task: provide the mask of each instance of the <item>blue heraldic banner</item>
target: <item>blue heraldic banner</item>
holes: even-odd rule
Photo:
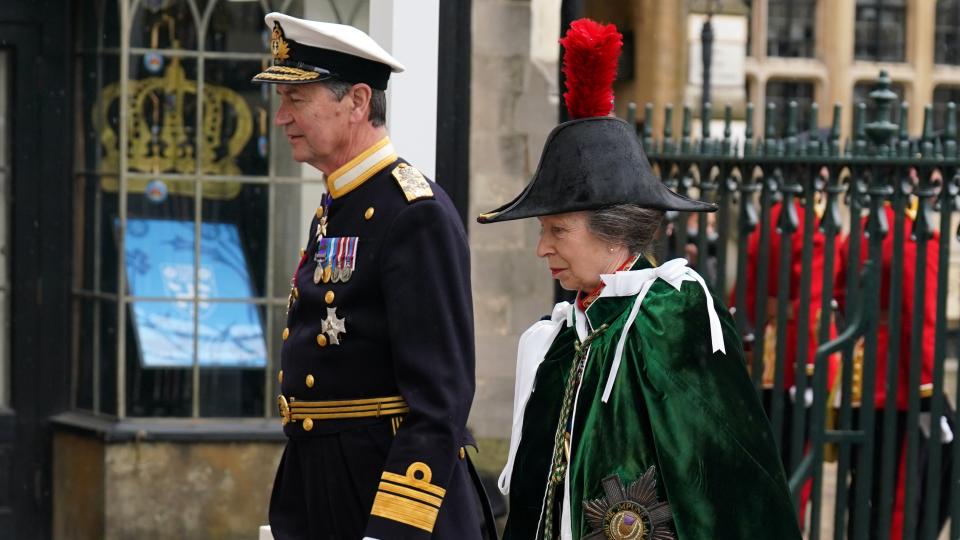
[[[136,301],[132,303],[133,320],[142,366],[149,368],[188,368],[194,364],[194,296],[198,297],[198,363],[203,367],[260,368],[266,366],[266,351],[262,322],[255,305],[242,302],[211,302],[207,300],[249,298],[254,296],[247,264],[236,225],[227,223],[201,223],[201,261],[198,284],[195,292],[194,248],[195,224],[191,221],[130,218],[127,222],[125,241],[128,291],[135,297],[169,298],[169,301]]]

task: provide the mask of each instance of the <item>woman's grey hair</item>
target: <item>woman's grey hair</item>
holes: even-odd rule
[[[655,235],[664,218],[664,212],[659,210],[651,209],[632,204],[620,204],[597,209],[590,215],[589,224],[590,231],[601,240],[610,244],[625,246],[632,255],[647,254],[652,248]]]
[[[386,102],[385,91],[371,88],[372,91],[368,119],[374,127],[380,127],[385,125],[386,115]],[[344,98],[354,84],[337,79],[329,79],[321,82],[324,86],[332,92],[338,101]]]

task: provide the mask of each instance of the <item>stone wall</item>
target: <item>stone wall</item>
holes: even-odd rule
[[[107,443],[100,438],[59,431],[54,437],[54,539],[59,540],[106,538],[114,540],[175,539],[179,540],[244,539],[254,538],[259,527],[267,521],[266,509],[283,446],[277,442],[199,443],[153,442],[139,441]]]
[[[473,11],[470,214],[475,216],[509,201],[523,189],[535,169],[547,134],[557,123],[556,91],[530,59],[531,24],[534,16],[530,1],[474,0]],[[511,423],[516,349],[519,336],[532,322],[549,313],[553,304],[552,281],[544,263],[535,256],[539,227],[537,220],[522,220],[481,226],[473,221],[469,229],[471,248],[477,359],[477,391],[469,424],[478,438],[509,438]]]

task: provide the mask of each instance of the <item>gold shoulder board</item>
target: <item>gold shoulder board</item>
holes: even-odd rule
[[[427,198],[433,198],[434,194],[428,182],[418,169],[405,163],[401,163],[391,172],[404,194],[408,203]]]

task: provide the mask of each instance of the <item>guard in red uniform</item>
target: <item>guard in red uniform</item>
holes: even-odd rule
[[[800,282],[802,274],[803,234],[805,219],[805,208],[798,202],[793,202],[797,218],[797,230],[790,235],[791,249],[788,318],[786,325],[786,355],[782,390],[785,394],[786,413],[783,443],[784,461],[788,459],[790,410],[792,404],[800,400],[809,406],[810,396],[795,396],[795,373],[799,341],[798,317],[802,301],[809,304],[809,321],[806,338],[807,342],[806,372],[808,376],[812,375],[815,352],[819,344],[818,337],[823,308],[822,290],[824,269],[825,237],[818,227],[814,229],[811,270],[810,299],[800,299]],[[777,343],[777,299],[779,291],[779,262],[781,235],[778,231],[782,202],[771,205],[769,222],[763,226],[769,227],[770,241],[766,320],[759,324],[756,320],[756,309],[757,279],[761,229],[757,228],[750,235],[747,242],[748,260],[745,295],[747,320],[757,333],[764,332],[764,351],[753,350],[753,354],[762,354],[764,399],[769,411],[774,383]],[[836,360],[832,359],[830,365],[830,381],[836,369]],[[731,306],[736,301],[736,291],[730,294]],[[831,319],[830,337],[837,335]]]
[[[916,281],[918,242],[911,236],[916,215],[916,207],[908,208],[903,224],[903,248],[901,305],[890,306],[890,282],[893,263],[895,211],[888,203],[884,208],[886,220],[891,229],[883,239],[881,253],[880,311],[878,317],[875,382],[873,397],[876,409],[874,427],[873,486],[871,498],[870,538],[875,536],[880,527],[889,528],[891,540],[902,539],[904,525],[906,461],[906,416],[910,389],[909,382],[913,318],[917,308]],[[925,281],[921,342],[919,394],[921,398],[920,411],[928,411],[933,389],[933,370],[939,254],[939,231],[934,230],[926,245]],[[896,414],[896,460],[897,464],[895,497],[891,524],[877,524],[881,481],[883,423],[886,414]],[[940,526],[945,522],[949,490],[941,487],[940,509],[929,509],[923,503],[929,443],[929,412],[921,412],[921,449],[918,470],[909,473],[920,478],[916,507],[920,514],[917,523],[922,526],[924,512],[938,511]],[[895,411],[886,411],[887,385],[887,366],[890,336],[889,319],[890,309],[899,309],[901,314]],[[841,311],[845,311],[850,240],[847,236],[841,248],[841,260],[837,268],[836,291]],[[862,400],[862,370],[864,346],[862,338],[855,347],[852,403],[856,408]],[[861,265],[869,258],[869,240],[861,235],[860,253]],[[942,477],[949,478],[950,450],[946,445],[942,452],[945,467]],[[952,441],[952,428],[943,421],[942,441]],[[855,496],[856,476],[859,471],[853,470],[851,501]],[[852,534],[855,507],[851,506],[850,525]],[[864,216],[861,230],[865,230],[868,219]],[[948,411],[944,411],[944,418],[951,416]]]
[[[791,244],[789,301],[786,325],[786,343],[782,392],[784,405],[783,431],[780,438],[781,458],[789,476],[790,451],[793,420],[793,407],[799,402],[808,408],[812,403],[811,383],[823,308],[822,296],[825,246],[825,237],[818,227],[814,229],[811,269],[810,299],[800,299],[800,282],[802,273],[805,208],[798,202],[793,202],[797,220],[797,229],[788,237]],[[750,235],[747,243],[748,259],[745,296],[747,320],[757,333],[763,332],[764,338],[763,351],[753,349],[749,368],[753,367],[752,355],[762,354],[763,403],[769,415],[773,396],[777,346],[777,299],[779,292],[779,266],[782,234],[778,231],[783,203],[777,202],[771,206],[769,223],[759,225],[769,227],[770,241],[766,320],[758,325],[756,317],[756,301],[761,228],[757,228]],[[795,374],[799,343],[798,326],[801,302],[809,303],[809,322],[806,335],[807,345],[806,367],[807,385],[803,396],[797,396]],[[802,522],[811,487],[809,480],[801,490],[800,517]],[[829,365],[828,380],[832,381],[838,360],[832,356]],[[837,334],[831,317],[830,338]],[[735,305],[736,291],[730,294],[730,304]]]

